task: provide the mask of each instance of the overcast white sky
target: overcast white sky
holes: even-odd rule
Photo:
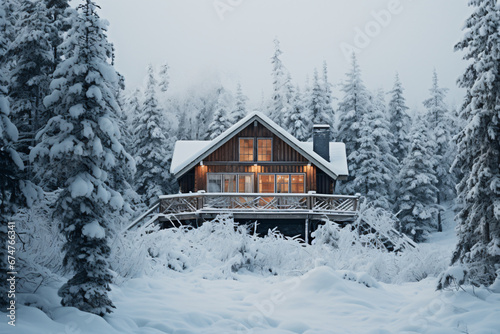
[[[380,88],[388,90],[392,87],[394,75],[397,70],[405,88],[409,107],[420,109],[430,87],[433,68],[437,69],[441,85],[450,89],[448,96],[448,103],[461,104],[463,93],[455,84],[466,65],[460,54],[453,51],[453,47],[462,35],[461,28],[470,11],[465,0],[139,0],[96,0],[102,8],[100,15],[110,22],[109,38],[116,46],[116,69],[124,75],[129,89],[142,84],[147,64],[158,65],[166,60],[171,68],[171,87],[173,92],[179,92],[202,80],[220,80],[231,89],[239,82],[256,107],[259,103],[263,91],[268,98],[271,88],[271,69],[270,58],[273,53],[273,39],[278,36],[283,52],[282,60],[291,73],[293,81],[303,85],[307,76],[311,76],[315,67],[320,69],[324,60],[328,62],[330,82],[335,83],[334,96],[341,97],[338,86],[349,67],[349,62],[341,48],[352,46],[359,48],[358,58],[367,88],[374,90]]]

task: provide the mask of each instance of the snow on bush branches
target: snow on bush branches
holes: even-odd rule
[[[297,238],[286,237],[275,230],[271,230],[263,237],[255,236],[246,226],[236,224],[230,216],[219,216],[215,220],[207,222],[197,229],[183,227],[157,230],[152,233],[143,229],[130,232],[113,243],[111,261],[113,269],[121,279],[126,279],[141,276],[169,275],[175,272],[196,272],[208,279],[220,279],[235,278],[234,272],[248,271],[266,275],[295,275],[304,273],[318,266],[328,266],[336,270],[346,270],[358,272],[364,272],[382,282],[398,282],[417,281],[428,276],[436,276],[446,268],[449,260],[439,249],[429,247],[407,248],[400,252],[389,252],[371,239],[376,235],[359,236],[357,229],[350,225],[340,228],[337,224],[327,221],[313,235],[313,245],[306,245]],[[367,210],[367,217],[382,217]]]

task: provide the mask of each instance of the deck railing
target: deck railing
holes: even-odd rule
[[[160,196],[158,201],[153,204],[148,211],[136,218],[124,231],[144,224],[148,225],[160,219],[166,219],[170,221],[178,221],[182,219],[190,219],[189,216],[210,215],[224,213],[230,213],[242,215],[256,214],[273,216],[287,214],[294,214],[305,217],[322,215],[339,217],[340,216],[354,218],[357,214],[360,195],[352,196],[320,194],[313,192],[299,194],[291,193],[208,193],[201,191],[196,193],[168,195]]]
[[[248,211],[269,212],[292,211],[346,212],[356,212],[358,208],[359,196],[351,196],[319,194],[312,192],[302,194],[282,193],[215,193],[197,192],[197,193],[166,195],[159,197],[159,214],[174,214],[190,212],[194,212],[202,210],[207,211]]]

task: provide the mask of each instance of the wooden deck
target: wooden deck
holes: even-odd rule
[[[279,219],[298,219],[306,221],[313,220],[320,220],[325,218],[339,222],[346,222],[355,220],[358,209],[359,196],[352,196],[317,194],[313,192],[302,194],[278,193],[208,193],[202,191],[195,193],[168,195],[160,196],[158,201],[144,214],[139,217],[128,226],[127,230],[139,226],[156,222],[169,223],[175,227],[186,221],[193,221],[200,222],[214,218],[220,214],[229,214],[235,219],[241,220],[264,219],[268,220]]]

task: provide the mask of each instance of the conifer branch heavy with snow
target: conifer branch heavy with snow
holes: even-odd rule
[[[64,266],[75,274],[59,290],[62,305],[76,307],[81,310],[101,315],[111,312],[113,305],[107,294],[111,280],[108,261],[110,250],[108,240],[114,229],[104,217],[107,212],[122,209],[124,202],[122,195],[112,187],[115,183],[114,176],[122,169],[135,170],[133,159],[124,149],[120,141],[120,134],[115,118],[119,107],[115,98],[118,82],[118,75],[110,63],[112,48],[106,37],[107,26],[97,15],[98,6],[92,0],[87,0],[77,8],[67,39],[63,45],[64,61],[57,66],[51,86],[52,93],[44,99],[45,105],[55,114],[37,136],[42,141],[31,151],[30,160],[35,160],[44,177],[55,179],[62,189],[56,202],[55,215],[61,222],[60,230],[66,236]]]
[[[465,50],[464,59],[471,61],[460,80],[459,85],[467,90],[461,116],[466,122],[465,128],[458,134],[458,154],[454,162],[454,168],[458,169],[462,177],[457,186],[459,201],[462,207],[457,217],[458,244],[451,262],[465,264],[473,283],[489,285],[500,278],[500,197],[500,121],[499,117],[500,107],[500,8],[497,0],[469,0],[469,6],[473,7],[473,12],[464,25],[465,35],[455,47],[456,51]]]
[[[169,138],[172,135],[165,130],[166,124],[164,112],[158,105],[157,91],[157,82],[154,73],[153,67],[148,65],[146,84],[144,95],[144,99],[140,113],[134,120],[133,131],[135,142],[133,146],[133,153],[137,163],[137,172],[135,178],[135,188],[138,194],[140,194],[145,202],[155,201],[159,195],[170,193],[172,188],[172,182],[169,170],[169,159],[171,159],[173,145],[170,143]]]

